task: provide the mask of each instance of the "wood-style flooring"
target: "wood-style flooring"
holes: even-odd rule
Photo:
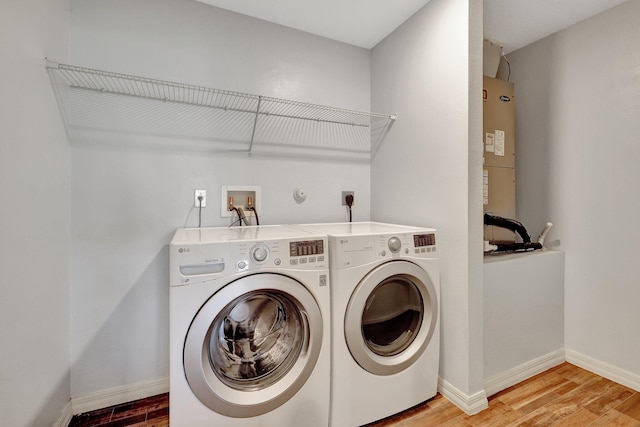
[[[68,427],[92,427],[96,426],[105,427],[169,427],[169,398],[168,393],[163,394],[131,402],[73,416],[73,417]]]
[[[568,363],[567,362],[526,380],[489,398],[489,408],[473,416],[467,415],[439,394],[429,401],[396,415],[369,425],[368,427],[502,427],[510,426],[599,427],[603,426],[640,427],[640,393]],[[168,413],[169,409],[168,394],[158,396],[74,416],[69,427],[90,426],[113,427],[165,427],[169,425]]]

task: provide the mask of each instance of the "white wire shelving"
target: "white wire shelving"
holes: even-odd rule
[[[396,115],[366,112],[230,91],[87,68],[54,62],[45,58],[45,64],[55,88],[67,125],[83,128],[115,129],[119,131],[148,132],[157,135],[175,132],[181,127],[190,129],[184,133],[198,138],[214,140],[247,152],[281,153],[302,152],[314,153],[331,152],[338,156],[363,155],[369,158],[373,156],[396,120]],[[140,123],[144,123],[145,130],[137,129]],[[127,97],[126,103],[122,95]]]

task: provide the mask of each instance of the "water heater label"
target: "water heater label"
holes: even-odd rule
[[[489,202],[489,174],[487,169],[483,169],[483,204],[488,206]]]
[[[504,156],[505,154],[505,132],[502,130],[495,130],[495,155],[498,156]]]
[[[494,138],[494,134],[492,133],[486,133],[485,140],[485,151],[488,152],[493,152],[495,151]]]

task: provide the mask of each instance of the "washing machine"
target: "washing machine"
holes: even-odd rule
[[[327,427],[329,421],[330,365],[330,297],[327,236],[283,226],[256,226],[189,229],[177,229],[170,246],[170,423],[172,427],[307,426]]]
[[[353,427],[379,420],[410,408],[435,396],[437,391],[440,343],[439,320],[439,271],[435,229],[369,222],[355,223],[294,225],[303,229],[327,234],[329,241],[332,317],[332,369],[330,425]]]

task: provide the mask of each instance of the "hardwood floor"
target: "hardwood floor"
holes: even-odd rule
[[[169,427],[169,402],[168,393],[159,395],[86,413],[77,415],[73,417],[68,427],[91,427],[95,426],[106,427]]]
[[[392,417],[368,425],[368,427],[504,427],[509,426],[600,427],[605,426],[640,427],[640,393],[568,363],[564,363],[558,366],[524,381],[489,398],[489,408],[473,416],[467,415],[439,394],[431,400]],[[169,408],[168,393],[138,401],[75,416],[70,423],[70,427],[90,426],[113,427],[165,427],[169,425],[168,414]]]
[[[395,426],[400,427],[466,427],[547,426],[562,427],[573,426],[580,427],[619,426],[640,427],[640,393],[568,363],[564,363],[558,366],[526,380],[489,398],[489,408],[473,416],[466,415],[441,395],[423,404],[397,415],[369,425],[377,427]]]

